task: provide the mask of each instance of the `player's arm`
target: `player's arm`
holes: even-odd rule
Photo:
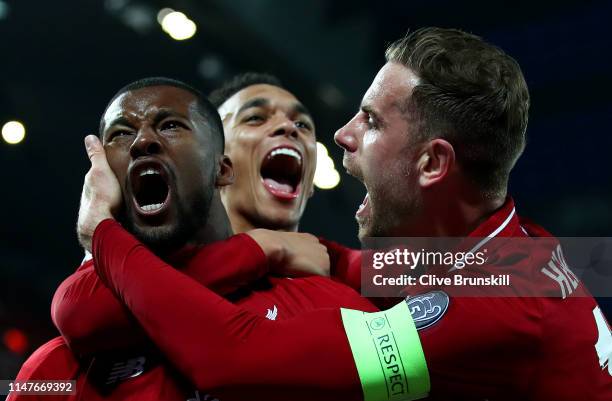
[[[70,348],[78,354],[84,355],[139,343],[148,339],[146,335],[130,315],[128,310],[119,302],[113,294],[98,278],[91,261],[85,264],[61,283],[54,295],[51,307],[51,316],[54,323]]]
[[[102,280],[129,308],[150,337],[184,374],[201,388],[230,388],[240,385],[256,389],[272,387],[272,391],[282,388],[305,388],[318,390],[323,395],[350,398],[360,397],[360,382],[366,399],[384,399],[383,392],[390,396],[388,383],[401,380],[405,389],[417,397],[428,391],[428,379],[422,351],[407,305],[401,302],[396,311],[382,312],[383,316],[331,309],[310,313],[287,321],[273,322],[235,306],[159,259],[112,219],[112,210],[121,199],[119,185],[108,165],[102,146],[94,135],[85,139],[92,166],[85,178],[78,223],[81,241],[92,243],[95,266]],[[373,338],[369,328],[371,322],[363,319],[364,315],[376,324],[377,329],[393,327],[394,332]],[[379,357],[384,358],[387,352],[395,351],[393,365],[397,371],[383,369]],[[378,350],[375,345],[392,347]],[[387,378],[389,370],[396,374]],[[381,319],[390,324],[381,326]]]
[[[88,261],[58,286],[52,302],[52,320],[71,348],[82,355],[141,343],[148,339],[127,310],[107,287],[102,284],[94,270],[93,261]],[[262,237],[263,233],[255,233],[253,237],[244,233],[199,249],[189,260],[182,271],[201,284],[220,294],[227,294],[260,278],[268,269],[268,259],[264,253],[279,252]]]
[[[52,319],[72,348],[79,353],[87,353],[125,346],[143,341],[143,332],[133,323],[129,314],[113,295],[98,279],[91,264],[82,266],[78,271],[61,284],[56,293],[52,305]],[[243,234],[201,249],[185,268],[185,273],[202,283],[221,293],[229,292],[256,279],[266,272],[268,263],[285,265],[287,261],[281,242],[275,238],[275,234],[266,230],[253,230],[249,235]],[[120,207],[121,193],[117,180],[107,163],[102,145],[95,136],[87,136],[86,147],[92,166],[85,178],[77,227],[79,240],[85,249],[91,249],[91,237],[98,222]],[[322,264],[320,260],[306,256],[311,247],[304,246],[304,241],[321,245],[302,234],[292,233],[291,244],[303,249],[302,256],[291,260],[292,264]]]
[[[348,248],[336,242],[328,240],[323,238],[319,238],[320,242],[327,248],[330,259],[330,277],[331,277],[353,288],[358,291],[361,289],[361,251],[359,250]]]
[[[362,250],[352,249],[333,241],[322,238],[318,239],[327,249],[330,261],[330,267],[329,274],[331,278],[348,286],[358,291],[361,291]],[[373,297],[368,299],[381,310],[389,308],[401,301],[401,298],[395,297]]]
[[[96,268],[103,282],[110,287],[131,311],[147,333],[160,349],[199,389],[208,390],[238,386],[261,388],[295,387],[320,390],[321,395],[342,394],[344,399],[362,398],[362,385],[367,399],[386,399],[392,383],[396,391],[410,391],[415,399],[427,392],[429,380],[419,339],[406,304],[401,302],[394,310],[374,314],[336,309],[319,310],[284,321],[272,321],[253,314],[230,303],[185,275],[164,263],[113,220],[108,218],[98,225],[93,238],[93,252]]]

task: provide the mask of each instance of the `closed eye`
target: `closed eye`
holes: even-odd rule
[[[248,116],[243,120],[246,123],[253,123],[255,124],[260,123],[265,121],[265,119],[263,116],[256,114]]]
[[[108,140],[111,141],[115,139],[116,138],[126,137],[132,135],[132,132],[131,132],[127,130],[118,130],[111,132],[108,137]]]

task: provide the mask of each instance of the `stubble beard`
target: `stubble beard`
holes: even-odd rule
[[[128,218],[124,215],[121,220],[126,230],[131,233],[141,242],[154,253],[160,256],[168,254],[178,250],[190,242],[195,241],[197,232],[206,225],[212,200],[213,190],[208,190],[198,191],[190,201],[181,201],[181,199],[175,199],[176,215],[176,219],[172,224],[161,226],[148,226],[144,227],[135,225],[132,219]]]
[[[422,206],[414,189],[410,187],[412,175],[408,169],[404,169],[399,173],[388,172],[383,174],[379,182],[369,189],[370,214],[359,221],[359,238],[362,244],[367,237],[387,237],[400,236],[400,228],[408,226],[422,210]]]

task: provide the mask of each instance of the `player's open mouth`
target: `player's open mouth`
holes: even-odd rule
[[[369,214],[370,210],[369,193],[366,193],[365,197],[362,203],[359,207],[355,214],[356,218],[361,218]]]
[[[302,155],[297,149],[285,146],[281,146],[273,149],[265,156],[261,164],[260,173],[264,187],[267,191],[277,198],[284,200],[291,200],[298,197],[301,189],[301,184],[303,173],[302,164]]]
[[[160,162],[156,161],[146,161],[137,164],[132,167],[130,171],[130,180],[132,197],[133,203],[138,213],[145,216],[152,216],[161,214],[165,211],[169,203],[171,196],[170,186],[168,184],[168,175],[166,170]]]

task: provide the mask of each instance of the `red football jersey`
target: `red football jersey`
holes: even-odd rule
[[[158,259],[115,222],[108,220],[99,225],[94,236],[94,255],[99,276],[121,298],[163,353],[197,386],[222,400],[250,398],[306,399],[319,392],[319,397],[353,398],[359,396],[359,384],[351,352],[338,309],[321,309],[299,314],[283,321],[272,321],[242,305],[234,305]],[[612,340],[609,327],[592,297],[579,283],[567,298],[452,298],[446,312],[437,323],[418,331],[431,379],[430,399],[511,400],[612,400],[612,380],[609,364]],[[518,236],[549,236],[544,230],[519,219],[510,199],[505,205],[470,234],[475,237]],[[516,257],[510,268],[526,271],[524,275],[535,277],[550,256],[535,252],[528,258]],[[498,252],[519,256],[523,250],[509,247]],[[346,277],[355,276],[348,271],[360,268],[356,265],[345,269]],[[548,285],[555,286],[557,282],[549,280]]]
[[[163,399],[172,400],[215,399],[195,392],[195,387],[179,376],[169,363],[143,344],[146,339],[125,308],[99,279],[91,261],[81,266],[78,271],[62,283],[56,292],[52,306],[52,318],[73,349],[80,356],[77,361],[61,338],[52,340],[56,349],[61,351],[62,358],[57,358],[58,352],[48,352],[48,345],[43,346],[31,356],[20,372],[19,379],[42,379],[50,371],[56,372],[56,378],[77,380],[77,399],[94,400],[100,399],[143,400]],[[349,308],[373,311],[378,310],[354,290],[336,281],[321,277],[289,278],[263,277],[267,270],[267,262],[261,248],[247,235],[242,234],[200,249],[196,255],[188,259],[181,271],[220,293],[232,293],[231,300],[245,310],[266,320],[280,322],[313,310],[341,305]],[[359,382],[354,380],[353,394],[358,398],[360,393]],[[186,310],[171,313],[197,313],[197,308],[190,307]],[[235,291],[247,283],[252,283],[248,290]],[[47,400],[64,399],[56,396],[45,396]],[[346,374],[356,374],[355,370],[348,368]],[[37,374],[32,374],[32,365],[37,367]],[[143,267],[150,261],[146,258],[142,260]],[[233,392],[245,393],[236,386]],[[135,352],[135,344],[144,349]],[[207,325],[197,330],[211,330]]]
[[[57,337],[43,345],[29,357],[20,370],[16,380],[75,380],[75,394],[51,395],[42,393],[38,395],[23,395],[15,393],[9,395],[6,401],[94,401],[111,399],[115,401],[124,400],[158,400],[195,401],[197,395],[192,386],[188,383],[168,364],[156,364],[143,372],[143,358],[115,358],[108,377],[101,377],[96,381],[92,379],[92,360],[78,360],[61,337]],[[108,379],[115,379],[111,384]],[[114,377],[109,376],[114,373]]]
[[[550,248],[539,246],[545,241],[537,242],[530,246],[528,241],[495,241],[494,238],[510,237],[514,238],[553,237],[545,229],[517,216],[513,200],[508,199],[504,205],[471,233],[469,237],[484,238],[478,248],[486,247],[487,241],[494,244],[497,261],[487,268],[512,274],[513,282],[519,283],[507,288],[509,297],[491,296],[490,289],[482,288],[482,297],[452,297],[445,314],[434,324],[420,330],[419,334],[431,377],[431,399],[503,400],[523,399],[549,401],[574,400],[612,400],[612,336],[609,325],[596,302],[585,287],[569,272],[561,279],[545,274],[542,268],[549,265],[554,257]],[[361,266],[355,251],[345,250],[338,244],[327,243],[335,257],[350,261],[349,265],[336,262],[341,270],[337,272],[344,282],[359,290]],[[406,296],[413,297],[441,287],[416,286],[405,292]],[[516,296],[517,285],[525,292],[549,295],[525,297]],[[390,300],[373,297],[372,301],[383,309]]]
[[[100,280],[93,266],[93,259],[83,263],[76,272],[63,281],[55,292],[51,307],[51,316],[54,323],[72,350],[79,355],[87,355],[107,350],[114,350],[141,344],[148,339],[126,309]],[[183,272],[219,294],[229,294],[262,278],[268,271],[267,259],[262,250],[252,238],[245,234],[238,234],[227,239],[196,249],[184,250],[172,256],[173,266],[179,267]]]

